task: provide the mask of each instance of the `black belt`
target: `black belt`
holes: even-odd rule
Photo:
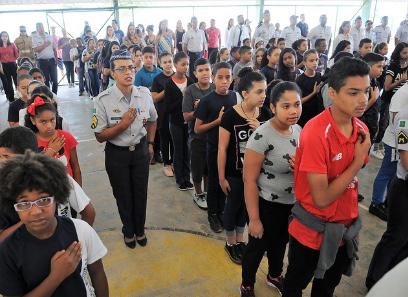
[[[112,148],[123,151],[134,151],[139,148],[143,145],[144,145],[146,141],[146,137],[143,137],[138,144],[133,145],[129,146],[119,146],[112,143],[111,142],[107,142],[106,145]]]
[[[39,61],[48,61],[55,60],[55,58],[52,58],[48,59],[36,59]]]

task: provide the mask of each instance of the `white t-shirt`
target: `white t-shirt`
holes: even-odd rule
[[[396,32],[395,37],[399,39],[400,42],[404,42],[407,43],[408,41],[408,21],[404,21],[399,27]]]
[[[354,26],[353,26],[350,33],[352,37],[353,41],[353,48],[352,46],[353,51],[358,51],[359,49],[359,45],[360,41],[364,38],[365,33],[365,29],[361,27],[359,29]]]
[[[77,233],[78,239],[81,244],[82,250],[81,248],[82,260],[81,275],[84,281],[87,293],[87,297],[96,297],[95,291],[93,287],[87,266],[94,263],[104,257],[107,253],[107,249],[104,245],[94,229],[88,224],[84,221],[76,219],[72,219]]]
[[[385,28],[380,25],[374,28],[373,31],[375,35],[375,43],[377,44],[383,42],[389,43],[388,42],[388,38],[391,34],[391,31],[389,27],[387,25]]]
[[[77,213],[81,213],[90,202],[90,199],[86,194],[81,187],[72,177],[68,175],[68,178],[71,185],[71,190],[68,199],[67,203],[63,204],[58,204],[57,212],[59,216],[72,217],[71,210],[71,206]]]
[[[55,58],[54,52],[55,46],[52,38],[48,33],[44,33],[43,37],[36,33],[32,33],[32,44],[33,48],[43,45],[46,41],[50,42],[50,44],[42,50],[41,51],[36,53],[37,59],[50,59]]]

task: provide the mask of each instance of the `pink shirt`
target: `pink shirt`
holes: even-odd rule
[[[219,29],[214,27],[211,27],[207,29],[206,32],[208,36],[208,48],[218,48],[219,46],[220,35],[220,31]]]
[[[16,62],[17,58],[18,58],[19,54],[18,50],[14,44],[13,42],[12,44],[5,47],[0,47],[0,62],[3,63],[9,63]]]

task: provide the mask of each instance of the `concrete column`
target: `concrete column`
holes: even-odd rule
[[[264,6],[264,2],[266,1],[262,0],[258,0],[257,3],[258,1],[259,9],[259,18],[258,22],[259,21],[263,19]]]
[[[119,9],[118,0],[112,0],[113,3],[114,17],[117,22],[117,23],[120,27],[119,13]]]

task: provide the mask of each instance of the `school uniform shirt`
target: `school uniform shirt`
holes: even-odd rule
[[[151,92],[161,93],[164,90],[167,83],[171,78],[173,74],[169,76],[165,75],[163,71],[153,78],[153,80],[151,88]],[[162,98],[162,100],[156,103],[155,104],[158,115],[157,124],[157,129],[159,129],[162,127],[163,121],[164,118],[166,113],[164,103],[164,98]],[[168,126],[168,121],[167,124]]]
[[[401,150],[404,151],[408,151],[408,110],[406,104],[403,109],[395,116],[393,125],[394,127],[396,139],[395,138],[396,147],[397,151]],[[398,178],[403,180],[407,180],[408,175],[408,171],[404,167],[399,158],[397,166],[397,172],[396,174]]]
[[[246,118],[243,118],[234,108],[230,108],[222,117],[220,126],[230,133],[230,138],[227,150],[227,156],[225,170],[225,177],[237,177],[242,178],[243,161],[247,142],[255,129],[251,128]],[[260,108],[257,119],[261,124],[270,119],[271,115],[266,109]]]
[[[267,201],[285,204],[295,204],[293,175],[289,167],[289,162],[290,156],[295,154],[296,148],[301,130],[300,125],[295,125],[291,126],[292,133],[287,135],[279,133],[271,124],[269,120],[255,130],[248,141],[246,148],[254,151],[265,156],[257,182],[260,197]]]
[[[300,118],[298,124],[303,127],[308,121],[317,115],[324,110],[323,105],[322,98],[317,94],[316,94],[306,102],[302,104],[302,113]],[[302,96],[304,97],[312,93],[315,83],[320,84],[321,80],[321,74],[318,72],[316,72],[314,77],[305,76],[305,72],[296,78],[296,83],[302,91]]]
[[[274,37],[275,33],[275,26],[272,24],[267,24],[265,23],[261,25],[255,30],[253,38],[255,39],[260,38],[262,39],[265,45],[268,44],[269,40]]]
[[[65,279],[57,288],[51,296],[54,297],[96,297],[95,292],[91,282],[87,266],[94,263],[99,260],[107,254],[107,250],[94,229],[85,222],[81,220],[60,217],[56,217],[58,223],[54,233],[50,238],[44,239],[39,239],[30,234],[24,224],[8,237],[4,241],[0,246],[0,293],[7,296],[21,296],[31,291],[39,285],[50,273],[50,265],[51,259],[57,251],[66,249],[71,245],[73,241],[79,241],[81,244],[81,261],[74,272]]]
[[[332,35],[331,27],[329,26],[321,27],[323,26],[319,25],[311,29],[308,35],[308,39],[310,40],[310,46],[311,48],[315,48],[315,43],[317,39],[325,39],[328,45]]]
[[[213,84],[210,84],[208,88],[204,90],[200,89],[197,84],[197,83],[193,84],[192,84],[187,87],[184,93],[182,104],[182,112],[191,112],[195,111],[195,109],[194,104],[196,100],[200,100],[205,96],[212,92],[215,88]],[[196,134],[194,131],[195,122],[195,118],[193,117],[192,121],[188,121],[188,129],[190,138],[195,139],[203,139],[205,138],[203,134]]]
[[[65,142],[64,146],[58,153],[55,157],[57,159],[63,163],[67,170],[67,174],[71,176],[73,176],[72,168],[70,163],[71,155],[71,151],[76,148],[78,144],[77,140],[72,136],[72,134],[66,131],[62,130],[57,130],[57,136],[59,137],[63,137],[65,138]],[[38,147],[43,151],[47,150],[49,142],[49,140],[45,140],[37,136]]]
[[[293,28],[290,26],[288,26],[283,29],[283,30],[280,37],[285,38],[286,47],[292,47],[292,44],[296,41],[302,37],[300,29],[296,26]]]
[[[359,43],[364,37],[365,32],[364,34],[365,29],[363,27],[357,28],[354,25],[351,29],[350,33],[352,37],[353,41],[353,48],[352,48],[354,52],[357,52],[359,49]]]
[[[400,26],[399,26],[395,35],[395,38],[398,38],[399,42],[403,42],[408,43],[408,21],[403,21],[405,22],[402,22]]]
[[[186,87],[194,83],[194,82],[191,78],[187,77],[183,84],[177,83],[174,79],[173,81],[174,75],[167,83],[165,87],[165,92],[164,103],[166,112],[169,114],[169,122],[173,125],[179,126],[183,126],[185,122],[182,112],[182,106],[184,91]]]
[[[388,39],[391,34],[391,30],[389,26],[384,27],[380,25],[377,25],[373,30],[373,31],[375,35],[375,43],[377,44],[383,42],[388,43]]]
[[[235,92],[229,91],[227,95],[221,95],[213,91],[202,98],[194,114],[195,118],[202,120],[204,124],[212,122],[218,118],[221,108],[224,108],[224,113],[228,111],[231,107],[237,104],[237,97]],[[205,133],[207,142],[207,151],[211,153],[216,153],[218,150],[218,137],[219,127],[217,126],[212,128]]]
[[[68,175],[69,182],[71,186],[69,196],[67,202],[63,204],[58,204],[56,210],[56,215],[64,217],[72,218],[71,208],[79,214],[83,211],[90,202],[90,199],[76,181],[72,177]],[[14,211],[7,213],[0,210],[0,230],[4,230],[18,223],[20,220],[16,212]]]
[[[376,43],[375,36],[375,31],[374,33],[372,28],[371,30],[367,31],[368,30],[364,30],[364,37],[362,38],[367,38],[371,40],[374,45]]]
[[[305,38],[307,38],[309,29],[308,24],[304,22],[301,21],[296,24],[296,25],[301,31],[301,36]]]
[[[161,69],[155,66],[154,67],[152,71],[147,70],[144,66],[139,70],[135,76],[134,83],[135,86],[142,86],[151,89],[154,77],[155,77],[163,71]]]
[[[19,122],[19,111],[24,108],[25,108],[26,102],[20,99],[18,99],[10,103],[8,113],[8,122]]]
[[[150,92],[147,88],[133,86],[130,100],[125,97],[115,84],[112,87],[99,94],[94,103],[94,114],[92,118],[91,127],[95,133],[100,133],[106,128],[112,127],[119,123],[122,118],[122,115],[130,108],[136,108],[136,118],[128,128],[120,134],[108,141],[111,143],[118,146],[126,146],[126,147],[139,144],[142,138],[146,136],[147,132],[146,127],[145,129],[146,122],[152,122],[156,121],[158,116]]]
[[[261,68],[260,72],[264,75],[267,81],[267,84],[274,80],[277,73],[277,68],[272,68],[267,65],[262,68]]]
[[[384,143],[393,148],[397,147],[395,142],[396,136],[394,126],[394,122],[391,120],[394,118],[393,114],[398,113],[403,110],[404,110],[405,106],[408,106],[408,83],[405,83],[393,96],[390,103],[389,109],[389,113],[390,119],[389,124],[384,134],[383,143]],[[396,159],[394,155],[394,161]]]
[[[356,118],[352,118],[353,131],[351,136],[348,138],[342,134],[333,118],[329,107],[326,110],[308,122],[305,126],[300,135],[300,139],[296,151],[296,156],[294,177],[295,197],[302,207],[307,211],[325,221],[344,224],[348,227],[358,216],[358,182],[356,177],[339,196],[329,206],[322,208],[317,207],[313,201],[310,188],[307,179],[307,174],[311,173],[326,174],[329,182],[333,180],[347,169],[353,161],[355,144],[358,139],[358,130],[361,129],[368,132],[368,130],[364,123]],[[323,234],[317,232],[300,223],[297,219],[293,219],[290,223],[289,228],[289,234],[303,245],[315,250],[319,250],[322,240]]]

